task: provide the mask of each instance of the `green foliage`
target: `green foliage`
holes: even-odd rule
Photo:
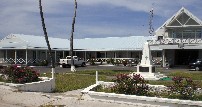
[[[106,60],[107,64],[110,64],[110,60],[108,59]]]
[[[97,70],[99,75],[111,76],[115,76],[121,73],[129,74],[130,73],[135,72],[131,70]],[[83,71],[75,72],[78,74],[84,74],[95,75],[95,70],[89,70],[87,71]]]
[[[3,80],[3,76],[0,76],[0,82],[6,82],[4,78]]]
[[[176,71],[178,72],[173,72],[167,75],[170,76],[174,76],[172,77],[179,76],[186,78],[192,78],[194,80],[202,80],[202,73],[196,72],[187,72],[183,71],[185,72],[181,71]]]
[[[56,74],[56,90],[54,91],[59,92],[63,92],[79,89],[85,88],[93,84],[95,84],[95,75],[84,75],[72,73],[73,74],[65,74],[59,73],[61,74]],[[99,80],[102,81],[102,80],[106,80],[106,76],[99,76]]]
[[[1,72],[4,76],[6,80],[4,80],[10,82],[15,83],[24,83],[35,82],[41,80],[37,77],[39,77],[39,73],[31,68],[27,67],[17,67],[17,65],[13,65],[15,66],[11,66],[6,68],[1,71]]]
[[[48,66],[48,61],[46,60],[42,60],[44,61],[39,62],[39,66]]]
[[[127,60],[123,60],[122,63],[125,67],[128,63],[128,61]]]
[[[110,60],[110,63],[114,65],[115,63],[114,59],[112,57]]]
[[[174,82],[172,85],[168,86],[171,93],[170,92],[171,97],[175,96],[173,97],[177,96],[181,99],[191,99],[189,100],[195,99],[193,98],[197,95],[196,94],[198,87],[196,83],[192,81],[194,80],[190,79],[192,78],[175,77],[172,79]]]
[[[149,88],[147,84],[147,80],[146,82],[143,77],[137,74],[132,74],[134,75],[130,76],[126,74],[120,74],[118,75],[117,76],[117,77],[115,81],[115,85],[116,84],[112,89],[114,92],[122,94],[137,95],[148,95]]]
[[[90,65],[95,65],[95,59],[90,59]]]

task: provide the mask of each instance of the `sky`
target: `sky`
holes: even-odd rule
[[[202,12],[201,14],[202,6],[202,0],[77,0],[78,5],[76,21],[75,26],[74,38],[92,38],[115,37],[138,36],[148,36],[149,26],[149,20],[150,12],[153,7],[154,13],[153,21],[152,25],[155,30],[159,27],[168,19],[173,15],[180,9],[184,7],[200,19],[202,19]],[[43,36],[43,32],[41,22],[39,10],[39,5],[38,0],[0,0],[0,40],[10,34],[23,34],[30,35]],[[42,0],[43,9],[48,36],[53,37],[69,39],[71,34],[72,24],[72,20],[74,13],[74,0]]]

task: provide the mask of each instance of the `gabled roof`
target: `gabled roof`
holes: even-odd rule
[[[108,51],[113,50],[111,51],[122,50],[142,50],[143,45],[147,40],[151,40],[153,38],[148,36],[147,37],[143,36],[131,36],[129,37],[116,37],[98,38],[94,38],[78,39],[74,39],[74,48],[75,50],[92,51]],[[0,49],[30,49],[47,50],[47,47],[44,36],[22,35],[24,34],[13,34],[9,35],[0,41]],[[69,50],[70,43],[68,39],[64,39],[58,38],[49,37],[49,39],[50,45],[53,50]],[[153,50],[157,50],[159,49],[155,49]]]
[[[155,31],[159,31],[157,30],[161,29],[165,27],[202,27],[202,21],[195,16],[193,14],[183,7],[181,9],[170,18],[160,27]]]
[[[44,36],[35,36],[31,35],[17,34],[10,34],[0,41],[0,48],[7,49],[11,48],[22,49],[47,49],[47,47]],[[51,45],[51,48],[56,49],[68,49],[69,47],[67,46],[69,43],[70,42],[64,39],[56,38],[49,37],[49,41]],[[67,43],[66,44],[66,45],[63,44]]]

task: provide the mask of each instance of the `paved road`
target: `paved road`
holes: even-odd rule
[[[125,66],[89,66],[91,65],[84,67],[77,67],[76,70],[79,71],[94,70],[129,70],[136,71],[136,67],[132,66],[131,67]],[[35,67],[33,68],[37,70],[41,73],[44,73],[51,72],[51,68],[49,67]],[[72,72],[70,70],[70,68],[66,68],[56,67],[55,69],[56,73],[68,72]]]
[[[136,67],[134,66],[106,66],[108,65],[96,66],[98,65],[94,66],[89,65],[85,67],[77,67],[76,70],[79,71],[93,70],[97,71],[95,70],[127,70],[136,71]],[[160,67],[156,67],[156,72],[160,72],[158,71],[165,73],[180,71],[189,72],[197,72],[195,71],[188,71],[190,70],[185,67],[180,67],[168,68],[170,69]],[[41,73],[44,73],[51,72],[51,68],[49,67],[35,67],[33,68],[37,70]],[[70,68],[66,68],[56,67],[56,73],[68,72],[72,72],[70,70]]]

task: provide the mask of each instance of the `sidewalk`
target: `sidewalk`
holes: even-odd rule
[[[26,107],[38,107],[42,105],[44,106],[47,105],[61,105],[65,107],[143,107],[143,106],[139,105],[131,104],[118,103],[94,100],[86,98],[88,97],[83,97],[80,92],[82,90],[68,91],[70,92],[60,93],[47,93],[29,92],[19,92],[7,86],[0,85],[0,107]],[[144,106],[145,107],[153,107],[155,106],[151,106],[147,105],[149,106]]]

